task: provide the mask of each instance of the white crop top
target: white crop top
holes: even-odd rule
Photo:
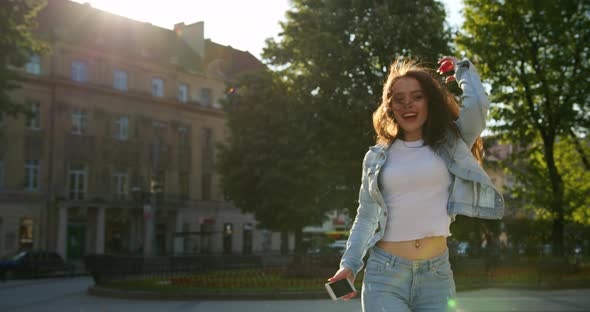
[[[447,213],[447,203],[449,195],[449,187],[451,183],[451,176],[444,161],[429,146],[423,146],[423,140],[408,142],[396,139],[390,149],[386,162],[380,172],[380,185],[385,203],[388,209],[388,218],[383,240],[395,242],[413,240],[433,236],[450,236],[450,226],[451,220]]]

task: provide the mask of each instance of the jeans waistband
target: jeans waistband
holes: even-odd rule
[[[371,250],[371,255],[381,259],[385,263],[389,263],[393,265],[418,268],[416,267],[425,267],[429,269],[433,267],[437,267],[441,264],[448,261],[449,256],[449,252],[448,248],[442,253],[438,255],[431,258],[427,259],[412,260],[397,256],[390,253],[375,245]]]

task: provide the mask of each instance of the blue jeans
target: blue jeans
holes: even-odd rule
[[[454,280],[449,260],[448,249],[441,254],[430,259],[418,260],[410,260],[393,255],[374,245],[371,251],[365,270],[362,292],[362,307],[364,312],[408,311],[430,311],[434,312],[449,311],[455,311],[455,299],[456,293]]]

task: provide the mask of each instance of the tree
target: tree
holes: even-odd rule
[[[44,0],[6,0],[0,2],[0,60],[2,60],[0,67],[0,113],[7,113],[13,115],[28,112],[24,106],[10,98],[9,94],[11,90],[17,89],[22,79],[16,69],[21,67],[28,61],[32,54],[46,51],[47,47],[37,39],[34,38],[32,32],[36,26],[35,18],[37,14],[46,4]]]
[[[565,206],[569,209],[566,220],[586,226],[590,226],[590,171],[585,164],[582,155],[590,155],[590,143],[587,138],[582,145],[572,137],[568,137],[556,143],[556,156],[558,169],[563,172],[564,188],[565,188],[564,201],[568,204]],[[577,148],[582,149],[581,153]]]
[[[333,209],[347,209],[354,214],[356,205],[363,156],[369,146],[375,144],[371,115],[379,103],[383,86],[389,67],[394,59],[399,56],[414,57],[434,66],[436,58],[449,53],[450,32],[444,27],[445,13],[442,4],[433,0],[399,1],[322,0],[293,0],[293,9],[287,12],[287,21],[283,23],[279,41],[268,40],[264,53],[265,60],[271,65],[297,90],[298,109],[293,112],[298,115],[299,107],[305,107],[306,115],[311,108],[314,112],[307,124],[308,140],[300,142],[308,149],[316,151],[320,163],[316,169],[321,182],[317,183],[319,206]]]
[[[306,124],[311,119],[304,110],[295,111],[296,95],[278,75],[269,71],[263,71],[242,76],[234,87],[235,92],[229,95],[225,105],[227,113],[227,122],[230,133],[226,144],[221,146],[218,168],[222,176],[221,184],[226,196],[245,212],[254,213],[260,227],[283,232],[294,232],[296,240],[296,251],[301,251],[302,227],[323,222],[327,209],[317,205],[316,195],[317,183],[317,160],[316,153],[302,142],[308,142]],[[288,240],[283,239],[283,245]]]
[[[567,194],[563,168],[559,168],[556,156],[556,143],[560,140],[571,140],[580,157],[587,163],[588,155],[581,142],[588,134],[590,67],[588,56],[590,45],[590,2],[581,0],[553,1],[519,0],[513,1],[490,0],[486,1],[466,0],[464,30],[455,38],[459,46],[469,51],[483,68],[484,73],[492,87],[492,117],[500,123],[492,128],[507,140],[521,146],[527,144],[527,151],[523,154],[529,166],[520,177],[521,184],[529,187],[520,188],[538,207],[546,210],[552,222],[552,238],[555,255],[564,255],[564,225],[568,203],[565,198]]]

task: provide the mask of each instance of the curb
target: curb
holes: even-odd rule
[[[76,277],[89,276],[86,274],[75,274],[73,275],[65,275],[47,276],[35,277],[37,278],[31,277],[24,278],[4,279],[0,279],[0,290],[9,288],[22,287],[31,285],[53,283],[57,279],[66,279]]]
[[[329,295],[324,291],[285,291],[278,289],[270,290],[267,292],[251,292],[243,291],[235,292],[229,291],[225,292],[215,291],[180,291],[167,293],[155,291],[134,291],[118,290],[94,285],[88,287],[88,294],[95,296],[125,299],[158,300],[302,300],[319,299],[330,300]]]
[[[275,289],[264,292],[234,291],[229,290],[225,291],[196,291],[180,290],[175,292],[120,290],[94,285],[88,287],[88,294],[93,296],[123,299],[152,300],[206,300],[210,301],[233,300],[316,300],[331,300],[326,291],[287,291],[279,289]],[[545,284],[541,286],[533,287],[530,285],[519,285],[515,284],[511,285],[496,285],[492,284],[484,285],[471,289],[463,289],[458,292],[491,288],[529,290],[553,290],[566,289],[589,288],[587,284],[576,284],[554,286]],[[358,295],[355,299],[360,298]]]

